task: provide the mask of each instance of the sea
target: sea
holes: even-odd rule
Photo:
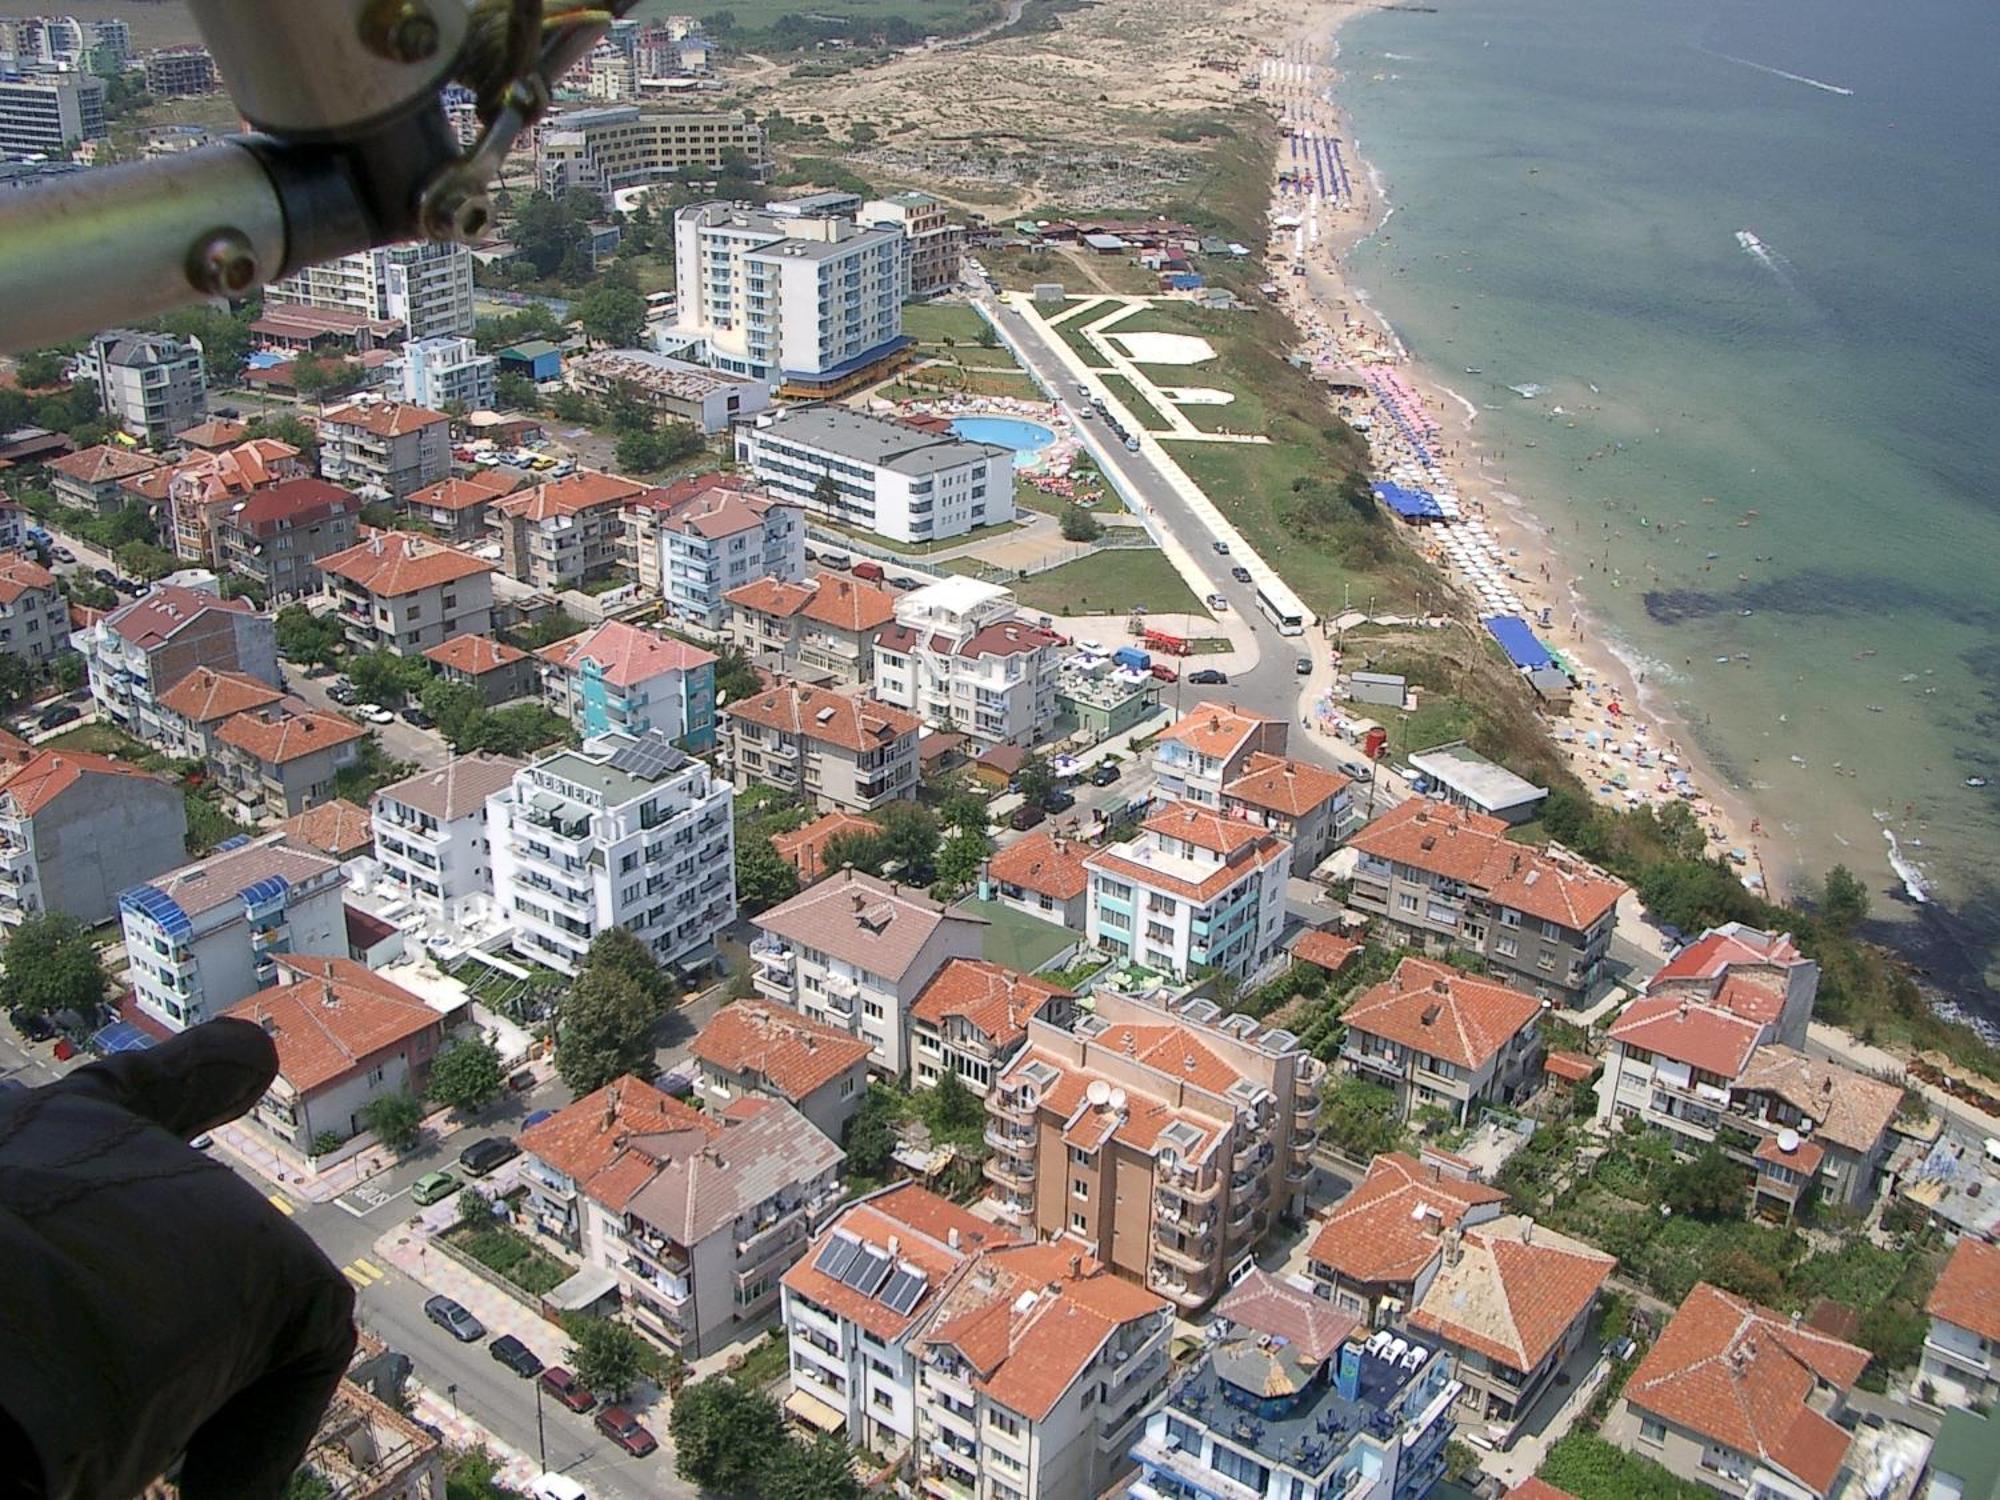
[[[1843,862],[1873,891],[1871,928],[1906,951],[1969,1016],[2000,1023],[2000,281],[2000,7],[1987,0],[1677,0],[1440,0],[1361,16],[1339,31],[1342,104],[1391,214],[1351,255],[1352,276],[1421,363],[1479,409],[1480,442],[1498,456],[1488,499],[1522,507],[1550,528],[1598,629],[1763,816],[1781,870],[1807,882]]]

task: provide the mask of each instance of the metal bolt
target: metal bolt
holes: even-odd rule
[[[379,56],[398,63],[414,65],[435,55],[441,43],[441,30],[435,17],[420,0],[379,0],[368,8],[361,19],[360,34],[365,45]]]
[[[219,228],[199,237],[189,251],[186,267],[189,282],[197,291],[210,296],[240,296],[255,286],[259,278],[255,255],[247,236],[234,228]]]
[[[490,200],[484,188],[449,170],[435,179],[424,195],[421,205],[421,220],[426,234],[433,239],[467,243],[477,240],[485,231],[491,220]]]

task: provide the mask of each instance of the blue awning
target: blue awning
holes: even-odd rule
[[[130,910],[153,921],[172,939],[183,939],[191,935],[193,928],[192,921],[173,898],[155,886],[141,885],[129,889],[119,895],[121,909]]]
[[[1482,622],[1516,666],[1529,672],[1551,665],[1552,656],[1534,635],[1526,621],[1514,616],[1491,616]]]
[[[246,907],[253,909],[269,902],[282,899],[290,888],[286,877],[273,875],[256,881],[241,890],[239,894]]]
[[[91,1037],[91,1044],[96,1051],[106,1055],[123,1052],[132,1052],[147,1049],[155,1045],[154,1039],[129,1022],[117,1021],[100,1029]]]
[[[1445,513],[1433,495],[1427,491],[1384,481],[1371,486],[1375,497],[1403,519],[1443,519]]]

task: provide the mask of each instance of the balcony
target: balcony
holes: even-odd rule
[[[1036,1141],[1036,1132],[1031,1129],[1014,1128],[997,1121],[988,1124],[984,1134],[985,1144],[994,1151],[1006,1153],[1022,1153],[1031,1151]]]
[[[1002,1084],[989,1092],[986,1103],[989,1112],[1004,1122],[1031,1124],[1037,1119],[1038,1099],[1031,1103],[1031,1097],[1016,1080]]]
[[[1159,1178],[1156,1184],[1158,1191],[1171,1195],[1188,1204],[1205,1205],[1213,1203],[1221,1190],[1221,1178],[1219,1173],[1210,1172],[1199,1176],[1193,1175],[1183,1170]]]
[[[1215,1249],[1213,1237],[1191,1239],[1178,1246],[1163,1236],[1156,1240],[1153,1253],[1157,1259],[1183,1272],[1205,1273],[1210,1270]]]
[[[1342,1061],[1352,1067],[1368,1071],[1389,1079],[1401,1081],[1405,1074],[1405,1061],[1393,1055],[1368,1050],[1352,1045],[1343,1045],[1340,1054]]]
[[[984,1175],[999,1187],[1025,1193],[1032,1193],[1037,1171],[1031,1160],[1024,1160],[1004,1155],[989,1157],[984,1164]]]

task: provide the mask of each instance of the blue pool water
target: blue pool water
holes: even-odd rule
[[[1043,425],[1020,419],[996,417],[963,417],[952,420],[951,426],[954,433],[967,440],[1004,446],[1014,450],[1014,464],[1017,468],[1025,466],[1054,441],[1054,432]]]

